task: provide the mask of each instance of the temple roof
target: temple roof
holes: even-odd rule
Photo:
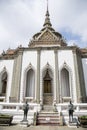
[[[50,19],[50,16],[48,8],[48,3],[47,5],[47,9],[45,17],[45,21],[44,22],[43,27],[40,32],[39,32],[35,34],[34,35],[32,39],[29,44],[29,47],[46,46],[66,46],[67,45],[64,39],[60,33],[55,31],[55,30],[52,26]]]

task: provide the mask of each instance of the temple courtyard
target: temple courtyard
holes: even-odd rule
[[[66,126],[35,126],[25,127],[18,125],[13,125],[9,126],[0,126],[0,130],[21,130],[19,129],[24,130],[76,130],[74,129],[82,130],[86,130],[87,128],[81,128],[83,127],[76,128],[72,127],[72,129],[70,126],[70,128]]]

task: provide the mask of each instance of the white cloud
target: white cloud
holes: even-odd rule
[[[9,47],[14,48],[21,44],[24,46],[27,46],[29,41],[29,39],[31,39],[34,34],[40,31],[43,25],[45,17],[46,7],[46,0],[7,0],[0,0],[0,49],[1,47],[0,51],[8,49]],[[64,29],[65,32],[70,32],[75,35],[80,37],[80,38],[76,44],[77,44],[80,46],[86,46],[87,40],[87,0],[49,0],[49,7],[51,22],[56,31],[60,31],[59,32]],[[71,41],[77,41],[77,39],[71,39]]]
[[[58,12],[54,14],[56,15],[54,17],[56,18],[53,18],[53,19],[57,18],[55,19],[57,20],[53,20],[53,22],[56,29],[57,27],[58,25],[59,30],[63,29],[64,27],[65,31],[68,31],[75,35],[81,36],[80,37],[81,42],[87,42],[87,23],[86,25],[87,21],[87,1],[85,0],[81,1],[83,0],[61,0],[60,2],[58,1],[55,2],[55,9],[54,11]],[[51,7],[53,8],[52,5]],[[53,3],[52,4],[53,6]]]

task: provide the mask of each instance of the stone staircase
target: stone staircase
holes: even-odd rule
[[[43,111],[47,111],[45,112],[49,111],[53,111],[53,106],[51,105],[44,105],[43,107]]]
[[[48,111],[41,111],[41,112],[37,114],[37,118],[36,123],[38,125],[51,125],[56,126],[60,125],[60,117],[58,112]]]
[[[45,94],[43,98],[43,104],[48,105],[52,104],[50,105],[52,105],[53,101],[53,96],[51,95],[47,95]]]

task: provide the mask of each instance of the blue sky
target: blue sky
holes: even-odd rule
[[[46,6],[46,0],[0,0],[0,54],[3,50],[7,50],[9,48],[16,48],[21,44],[23,45],[21,46],[27,47],[29,43],[30,40],[34,34],[40,31],[43,26],[44,20],[45,20]],[[67,41],[68,45],[76,44],[78,46],[82,48],[87,47],[87,0],[49,0],[49,7],[50,17],[53,28],[64,36]]]

